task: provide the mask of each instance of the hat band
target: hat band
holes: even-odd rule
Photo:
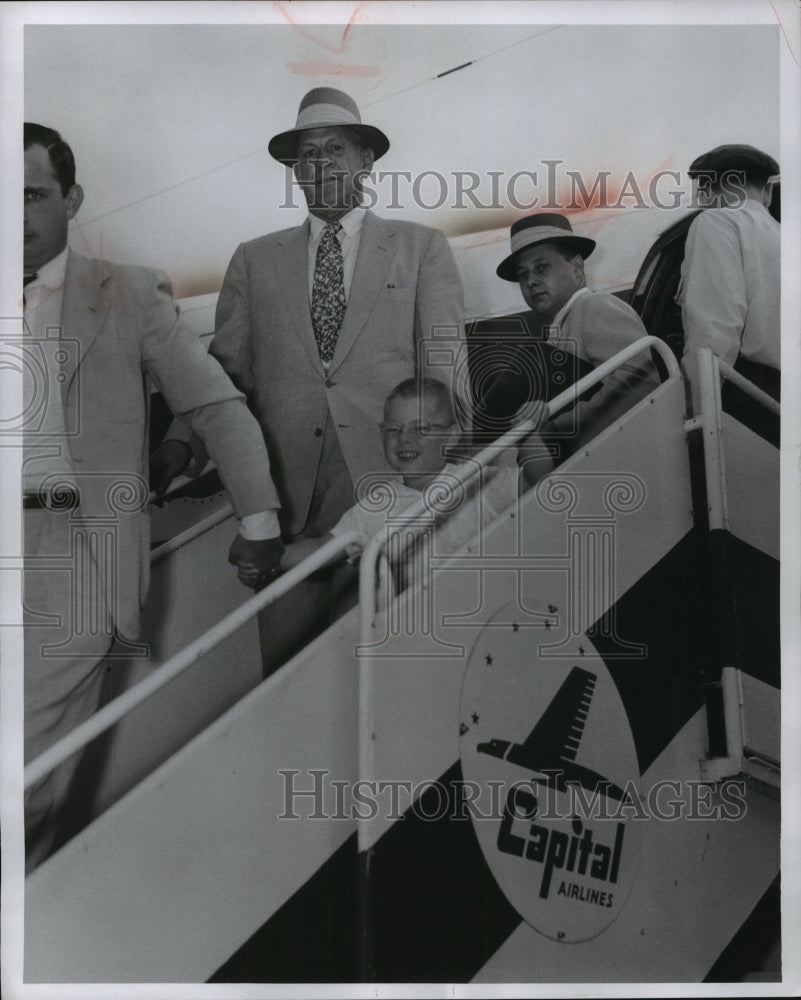
[[[534,226],[523,229],[511,236],[511,250],[512,254],[534,242],[543,242],[555,239],[580,239],[573,231],[553,226]]]
[[[338,125],[350,126],[355,125],[361,125],[361,121],[348,110],[336,104],[313,104],[299,112],[297,117],[296,130]]]

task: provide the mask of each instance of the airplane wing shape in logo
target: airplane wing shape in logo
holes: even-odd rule
[[[522,744],[496,739],[478,744],[477,751],[503,759],[539,773],[549,772],[543,780],[553,780],[559,790],[566,791],[568,783],[578,784],[589,792],[600,791],[606,796],[619,800],[629,799],[628,793],[592,769],[576,763],[576,756],[584,730],[597,679],[596,674],[574,666],[547,708],[526,739]]]

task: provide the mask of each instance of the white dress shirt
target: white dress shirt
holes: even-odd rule
[[[56,475],[70,479],[74,470],[70,450],[62,388],[65,378],[63,356],[70,357],[69,344],[63,352],[59,349],[64,284],[69,250],[65,249],[39,269],[34,280],[27,285],[24,292],[24,336],[27,343],[25,360],[23,364],[23,395],[26,417],[26,430],[22,479],[24,492],[36,493],[46,476]]]
[[[688,234],[677,299],[681,307],[685,336],[685,355],[707,346],[728,365],[733,365],[739,356],[780,370],[780,226],[761,203],[747,198],[739,208],[711,208],[703,210],[692,222]]]
[[[22,476],[24,492],[36,493],[45,477],[55,475],[69,480],[75,472],[69,446],[69,436],[61,386],[65,376],[56,341],[61,338],[61,320],[64,287],[69,251],[67,248],[38,270],[36,278],[25,287],[24,332],[36,345],[24,370],[24,403],[27,411],[31,408],[31,429],[26,435]],[[240,521],[240,534],[250,540],[262,540],[280,536],[277,511],[267,510],[244,516]],[[41,385],[43,371],[47,381],[46,387]],[[70,352],[68,343],[64,348],[69,358]]]

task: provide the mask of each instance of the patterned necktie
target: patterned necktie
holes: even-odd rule
[[[327,223],[324,229],[317,250],[313,285],[311,310],[313,327],[323,368],[327,369],[331,362],[345,311],[346,303],[343,274],[343,259],[341,246],[337,234],[342,228],[339,223]]]

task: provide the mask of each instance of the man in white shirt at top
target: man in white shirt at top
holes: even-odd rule
[[[779,163],[769,155],[749,145],[722,145],[698,157],[687,171],[698,187],[698,198],[704,209],[693,221],[689,229],[678,295],[685,335],[685,358],[706,347],[778,400],[780,376],[780,225],[769,212],[774,183],[778,179]]]

